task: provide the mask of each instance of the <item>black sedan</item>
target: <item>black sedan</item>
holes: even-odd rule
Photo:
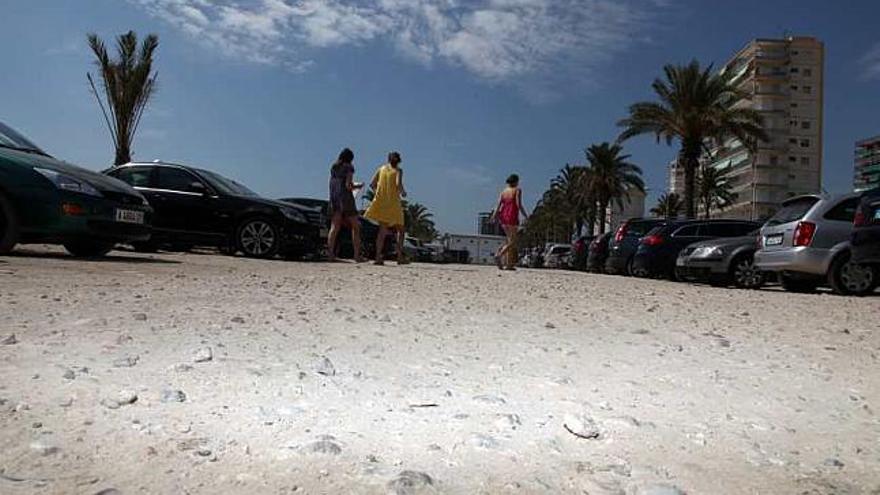
[[[321,218],[308,208],[263,198],[237,182],[212,171],[177,164],[158,162],[132,163],[106,170],[106,174],[126,182],[142,193],[154,208],[153,235],[149,242],[133,244],[137,250],[152,250],[168,246],[205,246],[216,247],[231,253],[240,252],[249,257],[270,258],[279,254],[290,257],[314,254],[320,246],[320,232],[323,227]]]
[[[720,220],[711,220],[670,221],[664,225],[655,228],[641,239],[633,261],[633,275],[645,277],[665,277],[676,280],[676,261],[680,251],[692,243],[711,239],[737,237],[745,236],[760,227],[759,223],[742,220]]]
[[[324,224],[322,231],[322,243],[326,244],[326,240],[330,225],[330,206],[329,201],[321,199],[298,197],[289,197],[279,199],[283,202],[295,205],[304,205],[321,213]],[[362,256],[366,258],[372,258],[375,254],[375,242],[378,235],[379,225],[360,216]],[[337,242],[337,258],[353,258],[354,254],[350,228],[343,228],[339,235]],[[385,256],[389,256],[396,251],[396,236],[389,232],[384,245]]]
[[[851,259],[856,263],[875,266],[875,274],[880,275],[880,188],[876,188],[863,194],[856,212],[851,237]]]
[[[74,256],[102,256],[111,250],[116,244],[148,239],[150,235],[150,219],[152,211],[143,196],[125,183],[53,158],[27,139],[0,122],[0,254],[9,253],[18,243],[39,243],[62,244]]]

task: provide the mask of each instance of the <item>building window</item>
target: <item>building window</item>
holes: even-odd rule
[[[803,148],[808,148],[810,145],[810,140],[808,139],[801,139],[800,142],[800,146]]]
[[[808,121],[804,121],[802,122],[801,123],[801,129],[807,130],[811,128],[811,123]]]
[[[793,52],[792,50],[792,55],[799,55],[799,51],[795,50]]]
[[[789,174],[788,177],[791,180],[795,179],[797,177],[793,174]]]
[[[791,90],[796,91],[799,89],[797,85],[792,85],[790,86]]]
[[[796,108],[798,107],[798,103],[794,102],[793,102],[789,104],[791,108]]]
[[[810,163],[810,158],[805,156],[803,157],[801,157],[800,161],[801,165],[809,165]]]
[[[811,94],[812,92],[812,87],[810,86],[803,86],[803,92],[806,94]]]
[[[770,158],[770,163],[771,165],[775,165],[778,164],[778,157],[775,155],[771,155]]]
[[[805,68],[803,72],[803,75],[806,77],[810,77],[812,74],[812,70],[808,68]]]
[[[792,163],[796,163],[797,160],[795,156],[789,156],[788,159],[788,161]]]
[[[792,67],[790,70],[791,73],[797,73],[799,72],[799,68],[795,67]]]
[[[797,120],[790,120],[790,126],[792,127],[796,127],[797,125]]]
[[[798,142],[796,138],[790,138],[789,141],[790,144],[797,144],[797,142]]]

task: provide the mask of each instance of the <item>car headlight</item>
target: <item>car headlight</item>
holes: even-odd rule
[[[284,216],[289,219],[301,223],[308,223],[307,218],[298,210],[294,208],[284,207],[280,209]]]
[[[46,169],[35,167],[34,170],[48,179],[59,189],[68,191],[77,192],[93,196],[101,197],[102,195],[96,188],[87,182],[53,170]]]
[[[691,256],[697,258],[716,258],[723,257],[724,253],[722,248],[718,247],[710,247],[699,247],[695,249]]]

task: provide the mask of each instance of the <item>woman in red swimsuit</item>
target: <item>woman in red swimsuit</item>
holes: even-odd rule
[[[518,259],[517,244],[518,231],[520,212],[525,219],[528,215],[522,204],[522,192],[519,186],[519,177],[515,173],[507,178],[507,186],[500,194],[498,204],[493,213],[493,217],[500,222],[507,237],[507,242],[501,247],[496,255],[496,261],[500,269],[515,270],[515,265]]]

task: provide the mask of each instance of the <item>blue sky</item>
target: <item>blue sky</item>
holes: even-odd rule
[[[133,150],[137,160],[169,159],[215,169],[268,196],[326,196],[328,166],[343,146],[354,148],[359,178],[366,180],[391,148],[402,151],[411,198],[431,208],[442,231],[473,232],[478,211],[490,209],[504,178],[514,170],[521,175],[529,209],[562,165],[581,162],[586,145],[616,138],[616,123],[631,102],[651,97],[650,83],[665,63],[723,62],[751,38],[792,34],[817,36],[826,43],[824,188],[833,192],[851,189],[853,141],[880,133],[880,2],[869,0],[295,0],[4,0],[0,9],[0,41],[6,49],[0,87],[0,118],[58,157],[94,169],[106,168],[114,158],[109,138],[84,76],[93,69],[84,34],[95,31],[106,39],[130,29],[161,36],[157,59],[160,89],[145,116]],[[645,137],[627,143],[634,162],[642,166],[653,198],[664,188],[665,166],[676,150]]]

